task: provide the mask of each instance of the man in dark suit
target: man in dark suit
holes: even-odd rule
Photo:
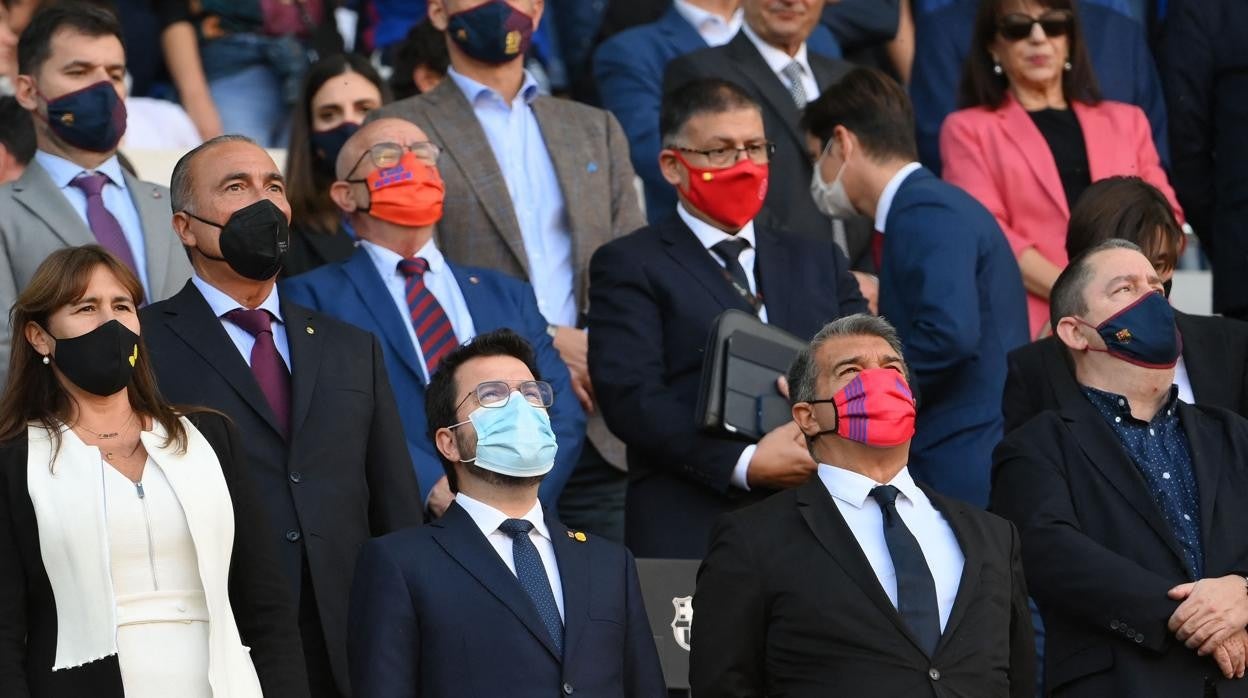
[[[982,696],[1034,696],[1034,653],[1018,534],[1007,521],[915,483],[907,469],[915,412],[900,340],[886,320],[859,314],[834,321],[821,330],[789,371],[792,414],[819,466],[815,477],[762,503],[720,517],[710,547],[698,573],[690,673],[692,696],[751,698],[768,694],[804,698],[840,695],[864,698]]]
[[[809,337],[829,320],[867,309],[841,251],[830,240],[779,232],[754,221],[766,189],[769,152],[759,106],[738,85],[705,78],[666,96],[661,120],[663,172],[680,196],[677,216],[603,246],[591,261],[590,368],[609,426],[628,444],[630,477],[627,506],[627,543],[642,557],[701,558],[715,516],[770,491],[803,483],[815,468],[792,423],[774,430],[757,444],[700,432],[694,423],[706,338],[715,318],[728,309],[741,309],[800,337]]]
[[[964,191],[941,181],[916,161],[913,112],[903,88],[880,71],[859,67],[809,105],[804,118],[822,185],[815,194],[816,203],[827,213],[859,213],[874,218],[880,273],[879,310],[898,330],[920,399],[917,431],[909,453],[909,469],[917,479],[941,493],[980,506],[987,506],[992,450],[1003,436],[1003,418],[997,401],[1005,382],[1007,352],[1028,342],[1025,299],[1019,268],[993,215]],[[840,181],[845,197],[835,196],[832,182]],[[835,210],[848,202],[854,211]]]
[[[1248,551],[1243,532],[1248,525],[1248,422],[1225,409],[1183,404],[1172,384],[1180,342],[1159,276],[1135,244],[1111,239],[1072,261],[1057,280],[1050,300],[1053,329],[1071,355],[1082,401],[1038,416],[1008,435],[995,453],[992,508],[1019,526],[1028,586],[1040,609],[1046,631],[1046,687],[1053,695],[1187,698],[1248,696],[1248,681],[1243,680],[1248,619],[1248,595],[1245,591]]]
[[[485,333],[452,351],[432,378],[426,395],[429,430],[457,496],[444,516],[429,525],[397,532],[365,543],[359,560],[350,613],[350,668],[355,695],[373,698],[468,695],[516,698],[544,698],[558,694],[655,698],[664,695],[663,680],[631,553],[622,546],[563,526],[537,499],[540,480],[552,465],[556,444],[545,410],[554,400],[550,384],[541,381],[532,349],[518,335],[506,329]]]
[[[313,696],[350,695],[346,668],[346,612],[356,551],[363,540],[421,522],[420,497],[378,341],[364,331],[281,299],[274,284],[288,236],[289,207],[278,168],[262,148],[242,136],[221,136],[187,153],[175,167],[172,180],[173,226],[189,254],[195,274],[180,293],[141,311],[143,333],[162,394],[174,402],[210,407],[229,415],[243,436],[251,471],[274,527],[254,535],[273,535],[282,549],[280,562],[300,607],[300,623]]]
[[[428,437],[424,392],[441,355],[478,334],[504,327],[516,328],[535,349],[542,372],[558,397],[549,412],[560,446],[556,465],[541,487],[542,502],[552,511],[577,459],[584,436],[584,414],[572,391],[567,369],[556,353],[529,284],[496,271],[447,263],[433,238],[433,228],[444,201],[437,191],[436,149],[417,126],[401,119],[383,119],[368,123],[343,145],[338,179],[329,191],[361,241],[353,257],[282,282],[280,288],[285,298],[371,332],[380,340],[424,500],[435,517],[443,514],[452,496],[435,447]],[[367,180],[377,170],[385,170],[391,183],[374,188]],[[410,161],[390,162],[402,150],[401,143],[411,152]],[[398,203],[397,209],[373,207],[376,200]],[[415,176],[394,177],[398,171]]]

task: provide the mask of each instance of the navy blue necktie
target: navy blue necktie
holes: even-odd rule
[[[900,491],[890,484],[872,488],[870,495],[878,502],[883,514],[883,527],[885,540],[895,568],[897,591],[897,610],[929,657],[933,656],[941,635],[939,611],[934,581],[920,545],[897,512],[895,502]]]
[[[528,533],[534,528],[531,522],[521,519],[507,519],[499,526],[499,530],[510,536],[513,542],[513,556],[516,575],[522,587],[532,600],[541,619],[550,633],[558,652],[562,655],[564,627],[543,562]]]

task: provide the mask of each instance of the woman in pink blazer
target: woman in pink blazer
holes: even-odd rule
[[[1053,283],[1066,264],[1065,235],[1072,205],[1090,183],[1114,175],[1137,175],[1164,192],[1181,221],[1183,215],[1162,168],[1145,114],[1136,106],[1102,100],[1070,0],[982,0],[976,22],[971,51],[965,67],[960,99],[965,108],[948,116],[942,127],[940,141],[944,179],[968,191],[993,213],[1015,252],[1028,294],[1029,323],[1033,337],[1043,335],[1048,323],[1048,296]]]

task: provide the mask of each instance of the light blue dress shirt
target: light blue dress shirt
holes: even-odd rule
[[[148,299],[154,299],[147,273],[146,249],[140,216],[129,191],[118,160],[115,154],[93,171],[106,175],[109,180],[101,192],[105,206],[118,222],[137,266],[136,271]],[[34,158],[66,198],[86,226],[87,224],[87,197],[81,190],[70,183],[79,175],[92,173],[77,164],[38,149]]]
[[[475,327],[464,297],[457,280],[432,238],[412,257],[425,259],[429,266],[423,277],[427,287],[444,311],[451,323],[457,342],[461,344],[475,336]],[[406,279],[398,269],[398,265],[404,258],[394,251],[362,239],[359,244],[368,254],[401,316],[427,382],[429,374],[424,355],[411,321],[410,311],[406,298]]]
[[[249,367],[251,363],[251,354],[256,339],[249,333],[224,317],[226,313],[243,307],[235,300],[194,274],[191,279],[223,326],[227,334]],[[275,344],[288,369],[293,371],[286,330],[281,312],[277,288],[275,284],[269,295],[257,308],[269,311],[275,319],[271,326]]]
[[[486,135],[507,185],[521,232],[529,267],[529,280],[534,289],[540,311],[549,323],[575,327],[578,318],[574,285],[574,266],[573,247],[564,198],[555,169],[535,115],[530,106],[539,93],[537,84],[528,72],[517,98],[509,105],[498,92],[459,73],[452,66],[447,74],[465,95]]]

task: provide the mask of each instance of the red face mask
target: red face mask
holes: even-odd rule
[[[689,187],[680,191],[688,200],[689,204],[712,219],[733,230],[738,230],[755,217],[761,208],[768,189],[768,165],[755,163],[748,158],[743,158],[732,166],[721,169],[708,169],[693,167],[676,151],[670,151],[684,165],[689,175]]]
[[[831,433],[872,447],[883,448],[898,446],[912,438],[915,432],[916,407],[912,393],[903,376],[891,368],[864,369],[830,399],[812,400],[810,404],[832,403],[837,422],[833,428],[817,432],[812,438]]]
[[[398,164],[390,168],[379,168],[370,173],[365,180],[346,180],[366,183],[370,193],[370,206],[359,209],[378,219],[406,227],[424,227],[437,222],[442,217],[445,186],[436,168],[420,160],[412,152],[405,152]]]

